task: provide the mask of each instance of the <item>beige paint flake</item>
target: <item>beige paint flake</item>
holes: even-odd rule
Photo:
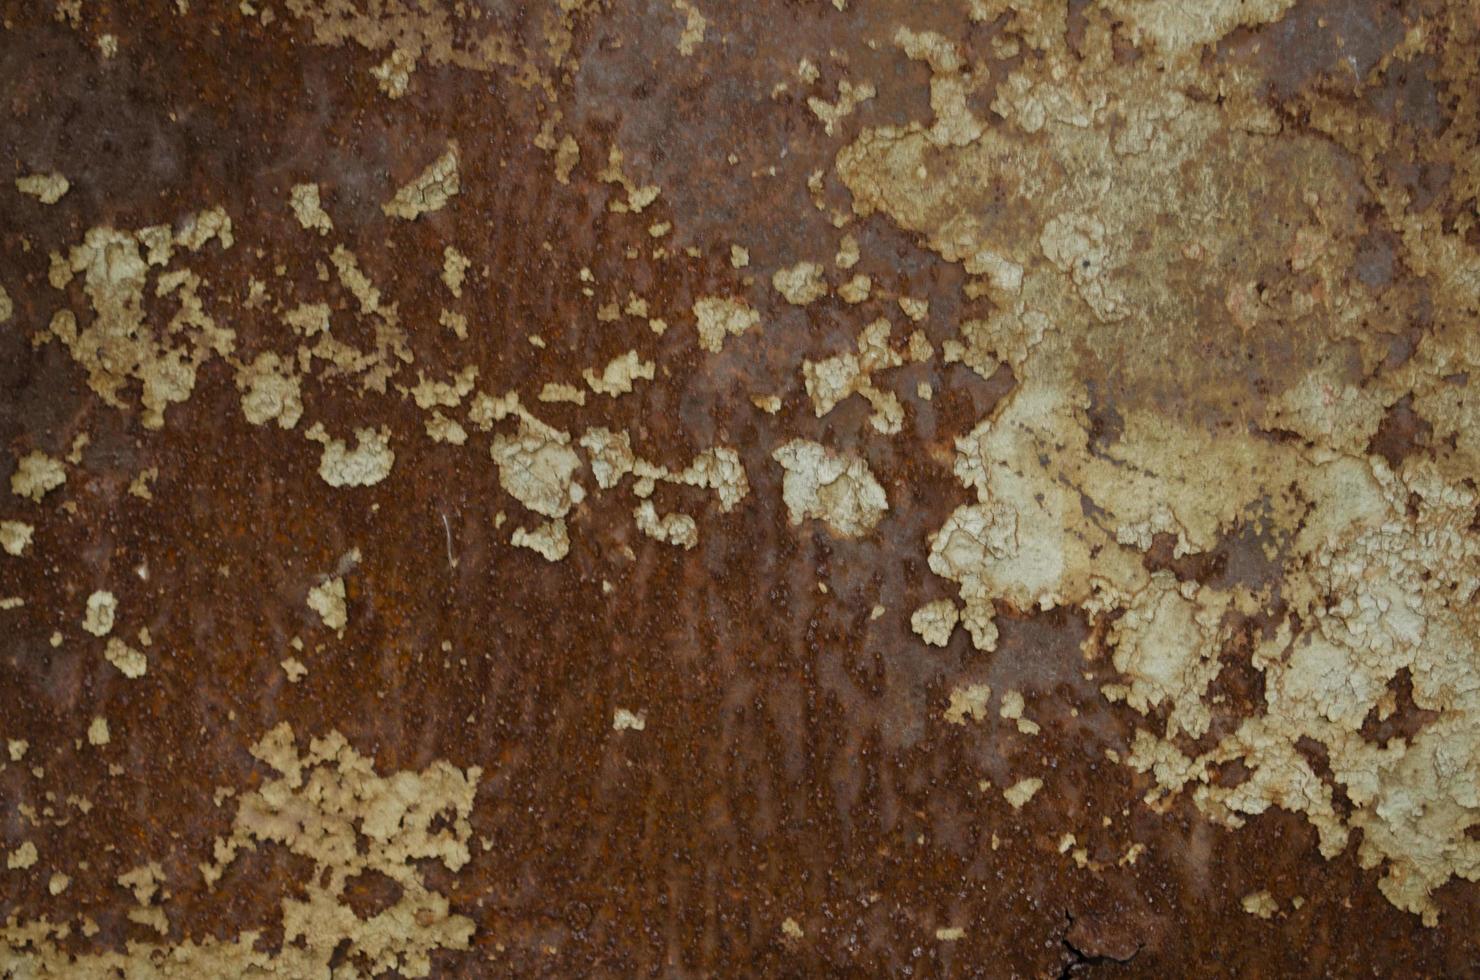
[[[695,547],[698,542],[697,524],[691,516],[679,513],[670,513],[659,516],[651,500],[643,500],[634,511],[634,516],[638,529],[644,534],[658,541],[689,549]]]
[[[646,726],[645,712],[635,712],[619,707],[614,710],[612,728],[616,731],[644,731]]]
[[[390,448],[389,429],[383,426],[379,429],[363,428],[355,430],[356,445],[351,451],[342,440],[330,438],[321,423],[315,423],[306,437],[323,445],[318,471],[322,479],[332,487],[358,487],[375,485],[390,475],[395,459],[395,452]]]
[[[469,259],[455,247],[449,245],[444,248],[443,255],[442,281],[451,294],[456,298],[461,297],[466,272],[471,263]]]
[[[299,380],[290,363],[274,352],[264,352],[238,370],[236,377],[237,388],[243,392],[242,403],[243,416],[253,425],[262,425],[275,420],[281,429],[292,429],[301,417],[303,409]]]
[[[380,91],[393,100],[404,96],[408,88],[410,77],[415,71],[417,60],[416,54],[402,47],[397,47],[380,63],[370,69],[370,73],[376,80]]]
[[[342,577],[336,576],[310,588],[307,594],[307,606],[318,614],[325,626],[340,633],[347,627],[348,615],[345,584]]]
[[[966,937],[966,931],[964,927],[954,926],[956,927],[944,927],[935,929],[935,937],[937,941],[948,942],[960,941]]]
[[[381,207],[386,216],[411,221],[425,214],[442,210],[460,190],[457,142],[449,142],[444,154],[431,163],[413,180],[399,189],[393,198]]]
[[[832,136],[838,124],[852,114],[859,105],[874,98],[878,92],[872,83],[866,82],[855,85],[849,79],[844,79],[839,82],[837,98],[832,103],[815,96],[808,98],[807,103],[809,108],[817,118],[823,122],[826,135]]]
[[[758,325],[761,316],[743,300],[725,297],[703,297],[694,302],[693,307],[701,348],[712,353],[719,353],[728,337],[737,336]]]
[[[823,267],[816,262],[802,261],[792,266],[780,269],[773,274],[772,281],[773,288],[791,305],[805,306],[827,295],[828,287],[823,275]]]
[[[580,146],[574,138],[567,134],[559,142],[554,151],[554,163],[556,179],[561,184],[569,184],[569,179],[580,158]]]
[[[33,526],[24,522],[13,520],[0,520],[0,546],[8,555],[20,557],[32,541],[34,530]]]
[[[731,244],[730,249],[730,263],[732,267],[738,269],[748,267],[750,259],[749,251],[744,247],[737,244]]]
[[[1014,721],[1020,733],[1028,735],[1036,735],[1040,733],[1041,729],[1037,723],[1023,717],[1025,706],[1025,701],[1021,692],[1014,690],[1007,690],[1002,695],[999,714],[1001,718]]]
[[[1272,919],[1279,910],[1278,903],[1268,890],[1262,890],[1244,896],[1241,900],[1241,906],[1245,912],[1265,920]]]
[[[19,762],[23,760],[29,748],[29,742],[24,739],[7,739],[7,751],[9,758],[12,762]]]
[[[109,744],[111,740],[110,728],[106,719],[101,716],[94,716],[90,723],[86,733],[88,743],[96,748]]]
[[[837,291],[840,298],[848,303],[856,305],[865,302],[870,298],[872,289],[872,281],[870,277],[861,273],[855,275],[848,281],[839,286]]]
[[[874,409],[869,422],[877,432],[889,435],[901,432],[905,410],[893,392],[873,384],[873,374],[902,366],[905,359],[888,345],[892,327],[887,319],[880,318],[865,326],[857,341],[857,353],[844,353],[819,361],[805,360],[802,365],[805,386],[817,417],[823,417],[834,409],[837,404],[856,393],[869,402]]]
[[[4,324],[12,318],[14,311],[14,303],[2,284],[0,286],[0,324]]]
[[[38,503],[49,492],[63,485],[66,480],[66,473],[62,462],[36,449],[20,459],[10,481],[11,490],[16,495]]]
[[[529,549],[544,557],[547,561],[556,562],[565,558],[569,552],[570,543],[566,521],[562,518],[544,522],[531,531],[521,527],[515,528],[511,537],[511,545]]]
[[[106,659],[128,679],[136,679],[145,675],[148,666],[147,659],[143,653],[130,647],[122,640],[116,637],[110,637],[107,642],[104,653]]]
[[[773,415],[779,412],[783,405],[782,399],[778,396],[774,394],[768,395],[755,395],[751,397],[751,401],[754,406],[764,412]]]
[[[321,235],[327,234],[334,228],[332,220],[321,204],[321,192],[318,183],[302,183],[293,186],[290,191],[290,206],[300,225],[307,230],[316,231]]]
[[[1003,791],[1004,799],[1015,809],[1020,809],[1030,801],[1042,787],[1044,781],[1035,777],[1022,779]]]
[[[904,296],[900,296],[897,302],[902,312],[912,321],[917,323],[923,321],[928,315],[930,306],[928,300]]]
[[[7,856],[6,864],[8,870],[26,870],[33,866],[39,858],[37,849],[34,843],[26,840]]]
[[[625,201],[614,198],[608,202],[608,209],[614,213],[639,213],[657,199],[661,189],[655,185],[640,185],[627,177],[623,170],[625,158],[619,147],[614,144],[609,148],[607,165],[596,175],[600,181],[619,185],[627,195]]]
[[[490,455],[498,468],[500,486],[531,511],[549,518],[562,518],[586,496],[584,490],[573,477],[582,462],[570,444],[570,435],[545,425],[530,417],[522,417],[517,435],[498,435],[491,444]]]
[[[954,603],[947,598],[930,602],[916,609],[911,615],[911,627],[926,643],[939,647],[946,646],[959,620],[959,613]]]
[[[280,666],[284,672],[289,683],[296,683],[308,674],[308,668],[299,660],[295,657],[290,656],[280,661]]]
[[[69,887],[71,880],[69,876],[64,873],[57,872],[50,875],[48,882],[48,893],[54,897],[61,894]]]
[[[44,205],[56,204],[68,191],[71,185],[63,174],[53,172],[45,174],[34,174],[15,179],[15,187],[22,193],[35,198]]]
[[[636,380],[653,380],[655,376],[655,362],[641,360],[635,349],[628,352],[613,359],[607,364],[600,375],[590,369],[584,370],[582,375],[587,384],[594,392],[611,397],[616,397],[632,391]]]
[[[99,590],[92,593],[87,600],[82,626],[85,631],[97,637],[102,637],[110,633],[114,625],[118,601],[110,591]]]
[[[685,23],[677,44],[680,54],[685,57],[690,56],[704,40],[707,24],[707,20],[691,0],[673,0],[674,9],[685,16]]]
[[[568,403],[584,407],[586,400],[586,393],[582,389],[570,384],[555,382],[547,382],[543,386],[537,398],[540,402],[551,403]]]
[[[948,706],[942,716],[949,724],[964,725],[968,717],[976,721],[984,721],[988,716],[988,704],[991,694],[991,687],[986,684],[967,684],[953,689],[950,693]]]
[[[838,452],[808,440],[794,439],[775,450],[771,457],[783,467],[783,499],[792,525],[799,525],[806,519],[821,519],[834,535],[850,538],[863,536],[871,531],[888,508],[886,495],[864,460],[851,454]]]
[[[457,421],[446,416],[441,411],[434,411],[425,423],[425,428],[429,438],[436,442],[460,446],[466,443],[468,436],[466,429]]]
[[[87,384],[105,403],[122,410],[131,381],[138,381],[143,425],[150,430],[162,428],[167,407],[191,397],[200,367],[212,358],[232,354],[236,334],[218,325],[205,308],[200,293],[206,282],[189,268],[171,268],[178,247],[194,254],[215,238],[223,250],[233,246],[231,220],[220,207],[185,216],[177,234],[167,226],[151,226],[131,233],[106,226],[92,227],[65,258],[54,252],[49,279],[54,289],[63,290],[77,272],[85,273],[83,293],[92,307],[92,315],[82,327],[77,312],[66,307],[53,314],[45,340],[56,339],[65,346],[76,363],[87,371]],[[151,268],[157,271],[147,317],[145,298]]]
[[[794,918],[788,917],[783,920],[781,927],[781,931],[784,937],[795,942],[805,937],[805,933],[801,925]]]
[[[448,900],[431,880],[426,865],[434,861],[455,874],[471,860],[469,818],[481,768],[462,770],[440,759],[421,771],[407,770],[383,776],[336,731],[310,741],[300,754],[292,728],[284,722],[252,746],[252,754],[275,773],[240,797],[230,834],[217,840],[201,870],[208,885],[214,886],[241,852],[278,848],[310,865],[295,894],[281,901],[282,951],[261,952],[253,929],[232,940],[183,940],[166,947],[133,944],[132,955],[148,963],[168,959],[182,965],[182,976],[329,975],[337,956],[350,957],[369,976],[395,971],[410,978],[429,977],[435,950],[467,950],[475,926],[470,919],[450,912]],[[345,895],[354,880],[366,874],[387,877],[396,885],[394,902],[372,915],[357,912]],[[156,902],[162,875],[130,881],[141,908]]]

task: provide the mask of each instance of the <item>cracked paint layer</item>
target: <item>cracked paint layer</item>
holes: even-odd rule
[[[0,884],[0,974],[20,976],[1077,975],[1097,972],[1453,976],[1473,969],[1480,916],[1480,301],[1480,22],[1460,0],[1155,0],[759,3],[672,2],[91,4],[68,1],[7,11],[0,142],[10,167],[0,248],[0,549]]]

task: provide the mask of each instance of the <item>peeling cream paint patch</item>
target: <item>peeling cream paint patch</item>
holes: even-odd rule
[[[20,459],[16,470],[12,475],[10,481],[11,490],[15,495],[38,502],[49,492],[63,485],[66,480],[65,468],[60,461],[36,449]]]
[[[792,526],[799,525],[806,519],[821,519],[833,534],[843,537],[859,537],[871,531],[889,507],[885,493],[862,458],[849,454],[836,452],[815,442],[795,438],[773,452],[772,458],[783,467],[783,496]]]
[[[296,683],[308,674],[308,668],[295,657],[290,656],[280,661],[280,666],[284,672],[289,683]]]
[[[926,604],[913,611],[911,618],[911,629],[927,643],[939,647],[946,646],[960,618],[954,603],[947,599],[941,599]]]
[[[1261,919],[1270,920],[1279,910],[1279,905],[1268,890],[1262,890],[1245,896],[1241,900],[1241,905],[1244,911]]]
[[[572,384],[549,382],[544,384],[537,398],[540,402],[551,403],[568,403],[584,407],[586,399],[586,393]]]
[[[1036,723],[1023,717],[1025,703],[1023,695],[1015,690],[1008,690],[1002,694],[999,714],[1001,718],[1014,721],[1020,733],[1028,735],[1038,735],[1042,729]]]
[[[1174,0],[1110,0],[1106,8],[1126,24],[1131,38],[1139,45],[1148,40],[1153,44],[1158,55],[1169,60],[1191,52],[1200,46],[1216,41],[1240,26],[1254,26],[1279,20],[1296,0],[1212,0],[1190,5]]]
[[[307,594],[307,606],[319,615],[325,626],[341,633],[347,626],[348,616],[345,585],[342,577],[336,576],[310,588]]]
[[[394,100],[404,96],[408,88],[410,77],[415,71],[417,59],[415,54],[398,46],[380,63],[370,69],[370,73],[376,80],[381,91],[388,97]]]
[[[104,654],[106,659],[127,678],[134,679],[144,676],[147,671],[147,659],[144,654],[130,647],[118,637],[110,637],[106,644]]]
[[[681,55],[688,58],[704,40],[707,23],[706,19],[691,0],[673,0],[673,8],[685,16],[685,23],[677,45]]]
[[[492,442],[489,453],[498,468],[500,486],[531,511],[549,518],[563,518],[573,505],[584,499],[585,491],[573,478],[582,461],[569,444],[569,435],[551,428],[531,418],[521,418],[517,436],[499,435]],[[565,532],[561,522],[561,538]]]
[[[646,725],[645,712],[633,712],[625,708],[618,707],[614,711],[612,728],[616,731],[622,731],[626,730],[639,731],[645,730]]]
[[[99,590],[92,593],[86,602],[83,624],[83,629],[96,637],[102,637],[110,633],[114,625],[118,601],[110,591]]]
[[[558,182],[563,185],[568,185],[570,176],[579,162],[581,153],[579,145],[573,137],[568,134],[561,138],[554,151],[554,161],[555,175]]]
[[[701,348],[712,353],[719,353],[728,337],[737,336],[758,325],[760,321],[760,314],[741,299],[722,297],[704,297],[694,302],[693,307]]]
[[[457,142],[449,142],[445,153],[428,166],[413,180],[399,189],[393,198],[382,206],[382,211],[388,216],[410,221],[418,218],[424,214],[442,210],[460,190]]]
[[[171,268],[178,247],[195,254],[214,238],[223,250],[233,246],[231,219],[219,206],[186,216],[176,234],[167,226],[151,226],[131,233],[104,226],[91,228],[65,258],[54,252],[49,279],[54,289],[63,290],[77,272],[85,272],[84,292],[95,314],[84,328],[79,325],[77,312],[66,308],[56,311],[49,325],[49,334],[66,346],[74,361],[88,372],[87,383],[104,402],[119,409],[126,407],[122,395],[131,380],[139,381],[143,425],[149,429],[163,428],[166,407],[186,400],[193,393],[199,368],[213,357],[232,354],[236,334],[218,325],[205,309],[200,293],[206,282],[188,268]],[[145,293],[152,267],[161,267],[154,281],[154,299],[173,298],[175,309],[165,322],[156,324],[145,314]]]
[[[426,420],[425,428],[429,438],[436,442],[460,446],[466,443],[468,435],[465,429],[459,422],[444,415],[439,411],[434,411],[431,417]]]
[[[68,930],[43,921],[22,926],[9,924],[2,935],[26,970],[43,976],[71,973],[184,977],[274,975],[327,977],[337,954],[351,956],[369,976],[394,971],[408,977],[428,977],[436,949],[466,950],[475,927],[470,919],[450,912],[448,900],[429,881],[423,862],[438,862],[454,874],[471,861],[469,816],[481,768],[461,770],[440,759],[421,771],[401,771],[385,778],[336,731],[314,740],[300,756],[292,729],[284,722],[251,747],[253,755],[277,773],[240,797],[230,835],[215,841],[210,860],[199,866],[208,886],[214,886],[242,851],[279,847],[312,866],[296,893],[281,900],[282,949],[272,954],[259,949],[260,929],[244,929],[236,939],[179,940],[166,945],[132,942],[126,954],[107,951],[79,955],[56,948]],[[159,905],[165,876],[158,862],[148,862],[118,878],[138,903],[128,918],[166,933],[169,925]],[[385,875],[397,886],[393,903],[366,917],[345,898],[349,884],[363,874]]]
[[[71,880],[69,876],[63,873],[57,872],[51,875],[48,880],[48,893],[54,897],[64,892],[70,884]]]
[[[977,721],[984,721],[988,716],[988,704],[991,694],[991,688],[985,684],[970,684],[954,688],[950,693],[950,702],[943,716],[949,724],[964,725],[968,716]]]
[[[13,520],[0,520],[0,546],[8,555],[20,557],[33,540],[34,527],[24,522]]]
[[[130,495],[144,500],[152,500],[152,493],[150,486],[158,477],[158,468],[150,467],[139,472],[130,483],[128,490]]]
[[[290,205],[295,216],[301,226],[307,230],[317,231],[321,235],[327,235],[334,228],[332,220],[321,204],[321,192],[318,183],[303,183],[292,186],[290,193]]]
[[[852,114],[859,105],[874,98],[877,94],[876,86],[866,81],[855,86],[849,79],[844,79],[839,82],[837,99],[830,103],[816,96],[808,98],[807,103],[809,108],[817,118],[823,122],[826,135],[832,137],[838,124]]]
[[[646,535],[658,541],[689,549],[695,547],[698,542],[697,524],[691,516],[679,513],[672,513],[659,516],[651,500],[643,500],[634,511],[634,516],[638,529]]]
[[[1043,783],[1041,779],[1034,777],[1021,780],[1004,790],[1003,795],[1005,800],[1015,809],[1020,809],[1033,798],[1042,787]]]
[[[391,472],[395,459],[395,452],[390,448],[389,429],[383,426],[379,429],[363,428],[355,430],[356,446],[351,451],[342,440],[330,438],[321,423],[316,423],[307,433],[307,438],[323,445],[318,471],[322,479],[332,487],[357,487],[374,485],[385,479]]]
[[[6,323],[12,318],[14,311],[14,303],[2,284],[0,286],[0,324]]]
[[[471,263],[467,257],[453,246],[449,245],[444,248],[443,257],[442,281],[454,298],[461,298],[465,274]]]
[[[660,188],[655,185],[639,185],[627,177],[623,170],[625,158],[619,147],[614,144],[609,148],[607,165],[596,176],[603,182],[619,185],[626,194],[626,201],[613,198],[608,204],[608,209],[614,213],[639,213],[657,199],[660,194]]]
[[[511,537],[511,544],[531,550],[553,563],[562,560],[569,554],[570,543],[566,522],[563,517],[540,524],[532,532],[521,527],[515,529]]]
[[[86,733],[88,743],[96,748],[109,744],[111,740],[111,735],[109,725],[106,719],[101,716],[94,716],[90,723]]]
[[[827,295],[828,287],[823,275],[823,267],[815,262],[801,261],[792,266],[780,269],[773,274],[772,281],[773,288],[791,305],[805,306]]]
[[[848,281],[839,286],[837,291],[839,298],[850,304],[857,305],[865,302],[870,298],[872,290],[872,278],[863,274],[857,274]]]
[[[7,856],[7,870],[25,870],[35,865],[39,856],[38,851],[34,843],[26,840]]]
[[[605,367],[600,375],[589,369],[583,370],[583,377],[587,384],[594,392],[611,397],[616,397],[632,391],[636,380],[653,380],[655,376],[655,362],[641,360],[635,349],[628,352],[613,359]]]
[[[293,373],[290,363],[285,361],[275,352],[260,353],[251,364],[239,368],[236,377],[237,388],[243,392],[242,403],[243,414],[252,425],[261,425],[276,420],[280,428],[293,429],[302,414],[303,408],[298,377]]]
[[[730,263],[733,268],[738,269],[747,267],[749,265],[750,257],[747,249],[737,244],[731,244],[730,249]]]
[[[15,179],[15,185],[18,191],[35,198],[44,205],[53,205],[69,191],[70,183],[64,175],[54,172],[45,174],[35,174]]]
[[[948,942],[960,941],[966,937],[966,930],[962,927],[943,927],[935,929],[935,937],[937,941]]]
[[[788,917],[783,920],[781,927],[781,931],[784,937],[795,942],[805,937],[805,932],[799,923],[794,918]]]
[[[873,374],[902,366],[905,359],[888,345],[892,325],[882,317],[867,325],[861,332],[857,341],[857,353],[843,353],[820,361],[804,360],[803,367],[805,386],[817,417],[822,419],[842,401],[856,393],[865,398],[874,409],[869,421],[876,431],[889,435],[901,432],[904,419],[904,409],[895,393],[874,384]]]

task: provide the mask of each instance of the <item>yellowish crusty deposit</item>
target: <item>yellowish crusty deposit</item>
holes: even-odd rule
[[[1211,83],[1195,52],[1234,27],[1278,18],[1289,3],[1187,5],[1155,2],[1117,5],[1156,56],[1126,63],[1113,58],[1107,19],[1088,17],[1083,59],[1069,55],[1058,31],[1035,31],[1024,9],[1006,4],[1008,23],[1029,38],[1026,61],[988,95],[1002,121],[986,126],[966,99],[988,79],[951,38],[900,28],[893,42],[930,69],[931,119],[863,130],[836,160],[858,214],[882,213],[967,273],[967,294],[991,300],[988,315],[967,319],[945,353],[987,376],[1005,363],[1018,385],[974,430],[956,438],[955,474],[970,496],[930,538],[930,568],[957,586],[976,645],[991,649],[993,602],[1024,608],[1075,605],[1114,620],[1105,642],[1122,679],[1104,692],[1138,712],[1168,711],[1165,724],[1147,722],[1127,763],[1157,777],[1157,795],[1185,793],[1211,818],[1235,826],[1275,805],[1305,815],[1333,859],[1361,832],[1357,856],[1396,905],[1435,921],[1431,891],[1454,877],[1480,880],[1480,690],[1473,681],[1480,654],[1480,540],[1473,475],[1480,467],[1471,403],[1438,379],[1480,363],[1475,333],[1447,326],[1472,317],[1480,253],[1437,225],[1418,222],[1362,161],[1390,135],[1350,126],[1337,108],[1322,107],[1312,133],[1290,131],[1232,68],[1217,76],[1219,103],[1187,96]],[[1259,515],[1287,533],[1280,588],[1288,608],[1251,656],[1265,688],[1261,706],[1204,751],[1187,754],[1188,739],[1207,734],[1216,705],[1209,693],[1235,615],[1275,614],[1268,587],[1200,585],[1146,572],[1140,557],[1158,534],[1171,536],[1175,555],[1211,551],[1236,523]],[[1371,193],[1400,232],[1404,260],[1429,273],[1438,328],[1397,372],[1376,372],[1387,353],[1369,326],[1395,317],[1352,271],[1361,194]],[[1388,407],[1410,390],[1449,441],[1396,467],[1364,451]],[[1209,331],[1235,347],[1288,338],[1302,356],[1282,363],[1269,395],[1253,390],[1233,360],[1207,356]],[[1417,706],[1436,715],[1414,735],[1377,744],[1362,735],[1363,720],[1392,710],[1391,684],[1406,670]],[[1121,429],[1109,444],[1092,444],[1088,378],[1110,368],[1122,382]],[[1288,255],[1283,271],[1262,285],[1244,275],[1267,255]],[[1331,783],[1315,772],[1296,743],[1317,742],[1330,757]],[[1180,414],[1162,409],[1155,394],[1173,385],[1193,407]],[[1232,787],[1212,779],[1212,768],[1236,761],[1250,774]],[[1333,806],[1334,782],[1353,804],[1349,817]],[[1199,418],[1233,414],[1235,424],[1215,431]],[[1300,440],[1268,439],[1260,426],[1296,432]],[[918,625],[932,639],[940,628],[925,615]],[[1448,25],[1471,38],[1474,25]]]
[[[211,855],[197,866],[208,886],[230,888],[228,872],[244,849],[280,848],[312,865],[296,894],[282,897],[278,922],[284,938],[276,954],[258,949],[261,930],[245,930],[234,938],[195,936],[169,942],[130,942],[125,952],[68,953],[59,947],[73,932],[71,924],[41,919],[22,925],[13,918],[0,927],[0,972],[25,976],[146,976],[183,979],[210,976],[326,977],[337,951],[350,953],[374,976],[394,970],[407,977],[428,977],[434,950],[467,949],[475,926],[468,917],[451,912],[448,898],[429,884],[426,865],[437,862],[454,874],[471,861],[469,819],[482,769],[436,761],[425,769],[382,775],[336,731],[301,746],[290,726],[281,723],[252,745],[252,754],[275,774],[239,796],[231,832],[215,842]],[[129,918],[169,931],[169,903],[161,900],[162,868],[148,862],[118,879],[138,903]],[[345,898],[350,880],[367,872],[385,875],[399,887],[396,901],[372,915],[362,918]]]

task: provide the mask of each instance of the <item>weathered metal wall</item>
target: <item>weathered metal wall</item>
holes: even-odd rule
[[[1480,911],[1480,414],[1469,377],[1480,364],[1480,17],[1472,3],[1285,0],[830,2],[374,0],[62,1],[0,6],[0,506],[0,973],[6,976],[697,975],[1472,975]]]

